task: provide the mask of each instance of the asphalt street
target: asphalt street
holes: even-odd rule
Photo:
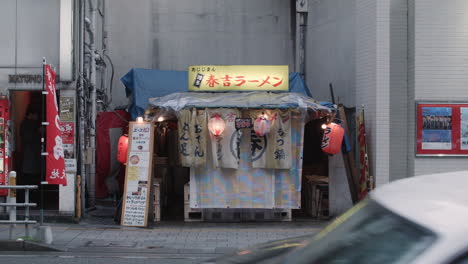
[[[179,254],[175,255],[163,254],[145,254],[131,255],[111,253],[60,253],[27,254],[16,252],[2,252],[5,254],[0,254],[0,263],[29,264],[60,264],[64,263],[77,264],[105,264],[109,263],[116,264],[140,264],[153,263],[176,264],[187,264],[198,263],[202,261],[217,256],[212,254],[201,254],[201,255],[192,253],[188,254]]]

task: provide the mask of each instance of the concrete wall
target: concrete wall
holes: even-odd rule
[[[133,1],[119,0],[107,1],[107,18],[109,37],[109,54],[116,66],[116,77],[114,81],[113,106],[128,104],[124,92],[124,87],[118,79],[134,67],[152,68],[164,70],[185,70],[189,64],[287,64],[293,69],[293,44],[290,21],[290,2],[283,0],[183,0],[176,1],[166,0],[140,0],[137,5]]]
[[[366,118],[366,127],[367,139],[369,147],[369,163],[371,170],[371,175],[375,175],[376,157],[375,158],[377,137],[376,124],[376,113],[377,107],[376,103],[377,69],[377,47],[376,43],[377,39],[376,33],[377,31],[377,23],[376,18],[377,6],[376,1],[370,0],[356,0],[356,59],[355,63],[356,73],[356,107],[364,106]]]
[[[449,0],[445,1],[431,0],[412,0],[414,5],[413,16],[414,29],[413,52],[411,56],[414,60],[414,65],[412,85],[414,89],[414,100],[451,101],[468,102],[468,47],[467,43],[468,39],[468,2],[461,0]],[[429,173],[464,170],[468,169],[468,163],[465,158],[414,158],[414,168],[412,172],[415,176]],[[413,115],[409,117],[410,128],[414,130],[415,115],[413,109]],[[408,145],[408,151],[414,151],[414,134],[413,132],[412,144]]]
[[[356,51],[355,47],[356,39],[356,29],[355,25],[356,13],[355,4],[356,0],[309,0],[309,6],[306,47],[306,80],[314,98],[318,100],[331,101],[329,83],[333,83],[335,98],[338,102],[350,107],[355,106],[355,85],[356,81],[355,70],[355,59]]]
[[[0,6],[0,92],[5,93],[8,86],[17,86],[8,84],[8,74],[35,74],[42,73],[42,58],[45,56],[48,62],[58,67],[59,59],[59,22],[60,0],[1,0]],[[32,85],[23,85],[28,87]]]
[[[59,68],[60,34],[60,0],[1,0],[0,6],[0,94],[6,94],[9,89],[42,89],[42,83],[24,83],[17,84],[13,83],[9,83],[8,75],[13,74],[42,74],[42,60],[45,56],[47,63],[54,66],[58,72]],[[60,186],[59,199],[59,212],[66,214],[73,214],[75,206],[75,197],[74,193],[75,183],[75,174],[67,174],[68,185],[66,187]],[[74,90],[68,90],[61,93],[74,94]]]
[[[408,66],[407,58],[408,40],[408,23],[407,19],[408,5],[406,0],[384,0],[380,1],[366,0],[357,0],[356,7],[357,11],[356,24],[357,31],[356,54],[356,106],[360,109],[364,106],[369,147],[371,175],[375,177],[375,181],[377,186],[408,176],[407,150],[408,142],[407,128]]]
[[[407,149],[408,156],[407,171],[407,176],[414,176],[415,146],[416,129],[415,116],[415,0],[408,0],[408,47],[407,52],[408,56],[407,67],[408,86],[407,113],[407,140],[408,144]]]
[[[391,0],[389,8],[390,16],[390,33],[389,46],[390,66],[389,73],[390,77],[389,96],[390,101],[389,104],[390,129],[389,134],[390,139],[389,146],[390,150],[389,179],[391,181],[409,176],[407,172],[408,168],[408,129],[407,125],[408,115],[408,24],[408,7],[407,0]]]

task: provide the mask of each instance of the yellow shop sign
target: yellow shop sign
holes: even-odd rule
[[[189,91],[289,91],[289,71],[287,65],[230,65],[226,66],[208,65],[196,65],[188,67],[188,82]]]

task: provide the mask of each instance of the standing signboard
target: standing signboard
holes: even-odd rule
[[[129,127],[129,144],[127,154],[127,162],[125,178],[125,184],[122,211],[121,225],[127,226],[146,227],[148,222],[148,215],[151,180],[151,170],[153,147],[153,133],[154,128],[152,124],[148,122],[130,122]]]

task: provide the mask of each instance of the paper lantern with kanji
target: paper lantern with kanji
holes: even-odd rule
[[[271,123],[270,120],[268,120],[266,116],[263,115],[259,117],[254,121],[254,129],[255,133],[259,136],[263,136],[270,132],[271,127]]]
[[[209,119],[208,124],[208,128],[212,135],[216,136],[220,136],[223,132],[225,128],[225,121],[217,114],[216,114],[211,118]]]
[[[117,160],[122,163],[125,164],[127,161],[128,140],[128,136],[124,135],[123,135],[119,138],[118,145]]]
[[[321,145],[321,149],[325,152],[333,155],[338,153],[341,149],[343,139],[344,135],[344,128],[339,125],[335,123],[329,123],[324,126],[324,133]]]

